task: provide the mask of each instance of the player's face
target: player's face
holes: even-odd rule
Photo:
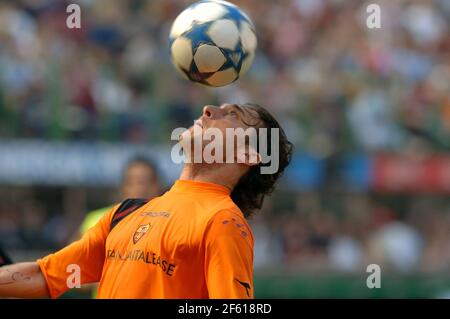
[[[150,198],[158,195],[159,189],[159,185],[156,176],[155,172],[152,168],[145,164],[140,163],[133,164],[126,170],[122,186],[122,194],[124,198]]]
[[[236,137],[231,137],[230,141],[227,141],[229,129],[241,129],[246,130],[250,127],[258,128],[262,122],[257,111],[247,106],[243,106],[235,104],[224,104],[220,106],[207,105],[203,109],[202,115],[195,121],[193,126],[182,135],[182,140],[189,136],[190,141],[198,137],[202,138],[203,144],[203,148],[211,142],[211,138],[203,138],[208,130],[211,132],[211,129],[221,132],[222,143],[224,158],[226,158],[226,145],[230,142],[234,147],[235,155],[238,145],[236,141]],[[216,134],[214,133],[213,141],[216,141]]]
[[[259,125],[260,121],[259,116],[256,111],[248,107],[235,104],[224,104],[219,107],[217,106],[208,105],[204,107],[202,115],[195,123],[195,125],[200,125],[203,130],[210,128],[219,128],[224,134],[227,128],[241,128],[246,129],[251,126],[255,127]]]

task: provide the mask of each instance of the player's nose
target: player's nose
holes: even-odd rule
[[[203,116],[209,119],[214,119],[219,117],[220,115],[220,108],[216,106],[209,105],[205,105],[203,109]]]

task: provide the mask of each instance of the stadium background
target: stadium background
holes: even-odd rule
[[[167,38],[171,22],[192,1],[90,0],[81,1],[21,0],[0,2],[0,242],[17,261],[29,260],[63,247],[74,236],[85,212],[114,203],[121,169],[128,158],[137,152],[147,154],[157,160],[166,187],[177,177],[180,167],[170,162],[170,132],[176,127],[188,127],[206,103],[254,101],[268,107],[279,119],[297,148],[293,162],[274,196],[266,202],[263,211],[251,221],[256,240],[255,253],[255,297],[430,297],[447,297],[450,293],[450,0],[425,1],[261,0],[235,0],[255,21],[259,42],[257,58],[249,74],[231,86],[220,89],[204,89],[180,79],[170,63]],[[382,7],[382,29],[368,29],[365,24],[367,4],[374,2]],[[69,30],[66,26],[66,8],[71,2],[81,5],[82,29]],[[366,267],[374,262],[382,267],[382,285],[380,289],[368,289]],[[76,292],[67,296],[78,297]]]

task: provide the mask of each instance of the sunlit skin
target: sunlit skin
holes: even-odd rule
[[[224,104],[219,107],[210,105],[204,106],[202,116],[196,121],[194,125],[200,125],[203,129],[214,128],[218,128],[225,134],[226,128],[247,128],[251,126],[257,126],[260,122],[257,112],[249,107],[237,105],[238,104]]]
[[[188,130],[193,137],[194,126],[199,126],[204,131],[210,128],[216,128],[220,130],[224,139],[224,146],[226,143],[226,128],[242,128],[245,130],[251,126],[258,127],[261,123],[257,112],[249,107],[235,104],[224,104],[219,107],[210,105],[204,106],[202,115],[195,121],[193,126]],[[232,190],[241,177],[249,170],[250,166],[258,164],[259,163],[238,163],[235,160],[234,163],[215,163],[211,164],[203,163],[193,163],[185,164],[181,174],[180,179],[209,182],[219,184],[227,187]],[[246,154],[247,158],[250,155]]]

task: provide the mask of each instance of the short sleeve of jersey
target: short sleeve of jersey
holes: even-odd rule
[[[37,262],[46,281],[51,298],[56,298],[72,287],[70,283],[76,282],[74,276],[80,275],[80,284],[97,282],[100,280],[105,256],[105,244],[107,236],[109,232],[110,223],[113,214],[118,207],[117,205],[101,218],[96,225],[88,230],[80,240],[76,241],[57,252],[37,260]]]
[[[205,235],[205,275],[207,283],[209,298],[222,299],[244,299],[253,298],[254,294],[253,289],[253,247],[254,245],[253,236],[249,227],[241,213],[230,210],[224,210],[219,212],[212,218],[207,227]]]

